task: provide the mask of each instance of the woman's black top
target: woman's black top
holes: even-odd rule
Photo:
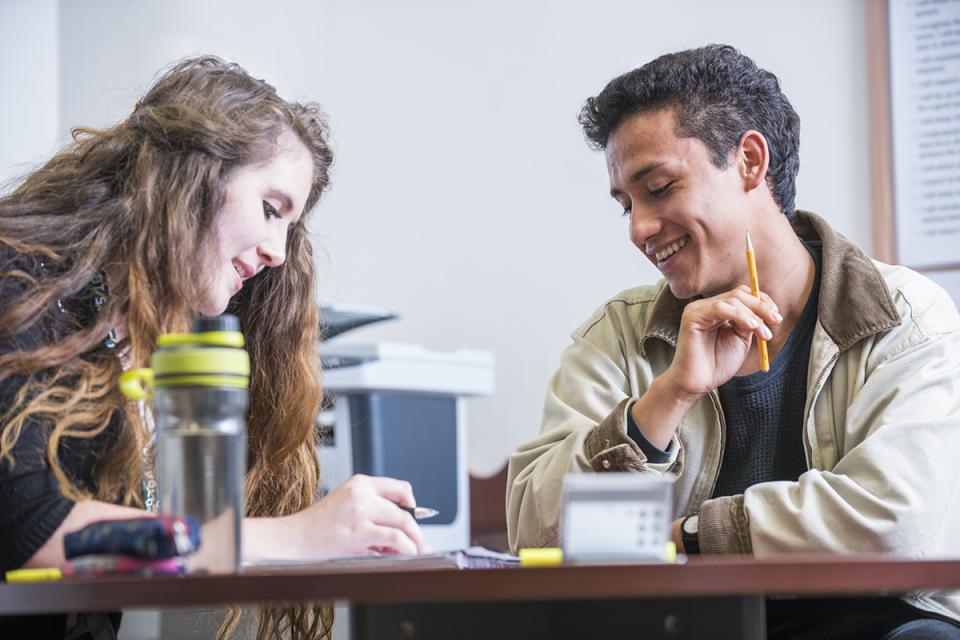
[[[19,568],[38,551],[62,523],[75,503],[63,494],[48,461],[47,446],[50,425],[38,420],[31,420],[25,424],[12,451],[13,461],[0,460],[0,578],[7,571]],[[53,342],[61,335],[67,321],[76,321],[76,304],[88,305],[89,292],[84,292],[75,299],[59,303],[25,333],[12,337],[0,331],[0,354],[21,350],[28,351]],[[65,473],[78,484],[94,490],[93,478],[96,462],[112,443],[115,429],[108,429],[93,439],[68,438],[61,440],[58,450],[59,461]],[[0,638],[63,638],[67,615],[0,617]],[[27,382],[27,375],[4,376],[0,370],[0,425],[6,426],[11,417],[8,413],[15,403],[17,395]],[[22,279],[0,277],[0,313],[18,300],[25,285]],[[25,270],[37,277],[45,273],[41,264],[19,258],[14,264],[0,256],[0,273],[10,270],[11,266]]]

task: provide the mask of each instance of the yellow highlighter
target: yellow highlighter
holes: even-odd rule
[[[520,565],[523,567],[551,567],[563,564],[563,552],[561,548],[549,547],[544,548],[523,548],[519,550]],[[677,552],[675,543],[672,541],[667,541],[664,546],[664,552],[663,561],[667,563],[675,563],[677,560]]]
[[[540,567],[557,566],[563,563],[563,553],[562,549],[554,547],[546,547],[544,548],[522,548],[519,552],[520,563],[522,567]]]
[[[52,567],[54,568],[32,568],[12,570],[5,573],[5,578],[7,583],[28,583],[54,581],[62,579],[63,575],[60,568]]]

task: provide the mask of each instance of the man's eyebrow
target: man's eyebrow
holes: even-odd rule
[[[630,176],[628,183],[634,183],[643,178],[643,177],[666,163],[665,160],[648,164],[639,169]],[[611,188],[610,193],[611,197],[615,198],[622,193],[616,188]]]

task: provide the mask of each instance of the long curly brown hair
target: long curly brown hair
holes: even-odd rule
[[[318,106],[284,101],[269,84],[214,56],[185,59],[162,73],[124,121],[104,130],[74,129],[72,141],[0,202],[0,274],[18,292],[13,300],[0,301],[0,339],[16,339],[56,313],[64,328],[53,341],[0,355],[0,379],[22,375],[27,381],[1,422],[0,461],[16,464],[11,452],[24,429],[41,425],[48,430],[46,457],[65,494],[76,501],[89,498],[142,507],[142,485],[150,436],[137,409],[117,391],[122,362],[103,345],[112,327],[125,323],[126,336],[117,347],[134,367],[146,366],[159,334],[186,330],[198,313],[198,282],[204,281],[202,247],[223,201],[226,179],[235,168],[271,158],[280,133],[291,129],[311,152],[315,169],[304,217],[289,231],[286,263],[249,279],[228,309],[240,317],[252,363],[248,425],[247,513],[251,516],[277,516],[301,511],[315,500],[320,479],[315,444],[315,419],[322,402],[317,346],[319,335],[312,248],[304,222],[326,187],[332,158],[327,127]],[[270,609],[261,616],[257,637],[316,637],[328,633],[332,613],[328,607]],[[57,452],[71,439],[94,439],[113,424],[119,424],[109,450],[97,460],[91,485],[78,484],[62,469]],[[107,273],[111,289],[100,311],[84,318],[62,303],[84,290],[100,271]],[[234,610],[219,634],[224,637],[236,626],[239,614]],[[25,263],[42,265],[41,269],[23,269]]]

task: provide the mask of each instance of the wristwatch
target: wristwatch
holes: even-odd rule
[[[682,522],[680,526],[682,543],[684,548],[684,552],[688,555],[700,553],[699,544],[699,516],[696,514],[687,516]]]

